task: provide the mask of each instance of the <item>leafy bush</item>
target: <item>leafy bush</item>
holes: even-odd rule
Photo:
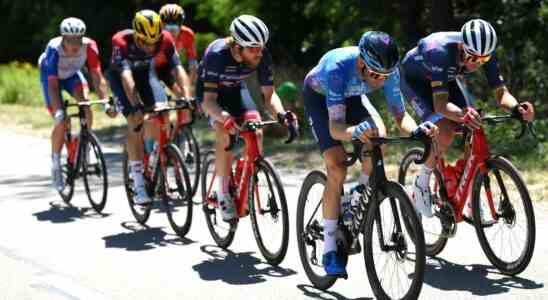
[[[5,104],[14,104],[35,105],[43,103],[43,96],[41,90],[39,78],[39,72],[37,68],[29,63],[25,62],[19,62],[15,61],[4,65],[0,65],[0,103]]]

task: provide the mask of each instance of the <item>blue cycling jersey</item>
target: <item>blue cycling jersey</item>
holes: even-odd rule
[[[308,74],[305,79],[305,84],[318,93],[326,96],[326,102],[328,109],[337,106],[341,106],[346,107],[346,99],[352,97],[370,93],[380,88],[375,88],[368,85],[361,77],[356,64],[359,56],[359,51],[358,47],[345,47],[331,50],[322,57],[319,62]],[[390,112],[395,116],[399,116],[403,115],[405,108],[400,89],[400,76],[398,70],[387,78],[382,86],[388,105]]]
[[[443,92],[448,92],[448,82],[455,81],[455,77],[465,73],[465,68],[462,62],[462,58],[459,54],[459,44],[463,43],[462,37],[460,32],[438,32],[421,39],[416,47],[408,52],[402,62],[401,68],[403,76],[407,81],[419,84],[426,84],[432,87],[432,93]],[[504,80],[500,73],[495,55],[494,53],[491,59],[485,64],[482,67],[487,77],[488,83],[493,89],[504,84]]]

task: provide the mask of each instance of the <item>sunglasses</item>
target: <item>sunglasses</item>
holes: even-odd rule
[[[374,80],[385,80],[393,73],[380,73],[373,70],[364,65],[364,66],[362,69],[362,74],[366,75],[365,74]]]
[[[180,26],[177,24],[173,24],[169,23],[171,24],[166,24],[164,27],[165,30],[172,32],[179,32],[180,30]]]
[[[491,59],[491,55],[483,56],[478,56],[470,54],[465,52],[464,62],[466,63],[483,64],[487,62]]]
[[[248,48],[248,52],[254,55],[256,55],[262,52],[263,48],[264,47],[246,47],[247,50]]]

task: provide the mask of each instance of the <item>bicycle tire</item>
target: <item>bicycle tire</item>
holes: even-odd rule
[[[488,227],[484,225],[482,220],[480,203],[481,189],[482,185],[488,184],[485,176],[478,172],[474,180],[472,195],[472,208],[474,224],[479,241],[482,248],[489,261],[499,270],[503,273],[509,275],[516,275],[524,271],[530,262],[534,251],[536,235],[536,229],[534,212],[530,196],[525,183],[520,173],[510,161],[502,157],[495,157],[486,161],[486,164],[488,172],[494,172],[496,177],[496,171],[506,173],[513,182],[521,199],[527,220],[527,231],[525,244],[518,258],[512,261],[507,261],[496,254],[488,240],[486,232],[487,229],[497,225],[509,227],[515,227],[515,224],[503,224],[498,222]],[[515,205],[512,205],[511,209],[504,205],[504,200],[499,203],[497,210],[502,209],[512,212],[515,219]],[[512,213],[505,218],[501,215],[504,223],[510,221]],[[509,248],[513,243],[506,243],[504,247]],[[502,182],[502,178],[499,172],[499,177]],[[506,228],[500,227],[501,231]],[[507,215],[505,211],[501,214]],[[503,232],[500,236],[504,235]]]
[[[285,193],[279,174],[270,162],[263,158],[258,158],[255,163],[255,169],[248,188],[250,216],[254,235],[260,251],[269,264],[276,266],[282,262],[287,252],[289,240],[289,228],[288,211]],[[272,218],[273,223],[280,223],[280,216],[282,226],[280,243],[276,242],[276,248],[269,250],[269,242],[273,240],[273,235],[267,236],[267,240],[263,239],[259,222],[261,213],[258,209],[271,211],[265,216]],[[258,177],[262,171],[264,174],[267,182],[268,192],[268,200],[265,201],[264,197],[256,199],[256,196],[260,194],[258,186]],[[257,191],[254,189],[257,185]],[[275,200],[278,199],[279,203]]]
[[[174,141],[180,150],[188,172],[191,180],[192,190],[192,199],[196,194],[199,186],[199,182],[201,175],[200,169],[201,161],[200,149],[199,144],[195,136],[191,127],[187,126],[183,126],[180,131],[179,135],[176,136]],[[195,200],[194,204],[201,204],[201,202]],[[191,149],[188,153],[182,151],[187,149]]]
[[[106,204],[108,191],[108,176],[107,169],[102,150],[100,145],[98,139],[93,132],[89,132],[87,136],[87,144],[83,146],[82,166],[83,172],[83,176],[84,184],[87,196],[90,203],[93,208],[97,213],[101,213],[104,208]],[[100,198],[98,202],[93,199],[88,176],[90,175],[89,170],[90,165],[86,155],[87,151],[94,154],[97,162],[100,166],[95,166],[95,173],[98,175],[102,175],[102,192]],[[87,148],[91,146],[91,150]]]

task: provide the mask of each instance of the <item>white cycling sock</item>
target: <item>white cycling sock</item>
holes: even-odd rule
[[[143,172],[143,166],[142,162],[138,160],[139,161],[130,161],[130,166],[131,172],[135,187],[144,185]]]
[[[220,195],[228,195],[229,193],[229,183],[230,177],[228,176],[218,176],[217,179],[217,186],[218,184],[217,190]]]
[[[430,178],[431,172],[432,174],[432,169],[427,166],[424,164],[423,163],[422,167],[419,172],[417,179],[417,183],[421,188],[425,188],[429,186]]]
[[[337,247],[336,242],[336,236],[337,224],[338,220],[336,219],[329,219],[325,218],[323,219],[324,231],[324,249],[323,253],[325,254],[332,251],[336,251]]]
[[[60,153],[53,153],[52,156],[52,166],[55,170],[56,169],[60,168]]]
[[[358,181],[359,183],[364,185],[366,186],[368,185],[369,177],[369,176],[363,173],[359,176]]]

